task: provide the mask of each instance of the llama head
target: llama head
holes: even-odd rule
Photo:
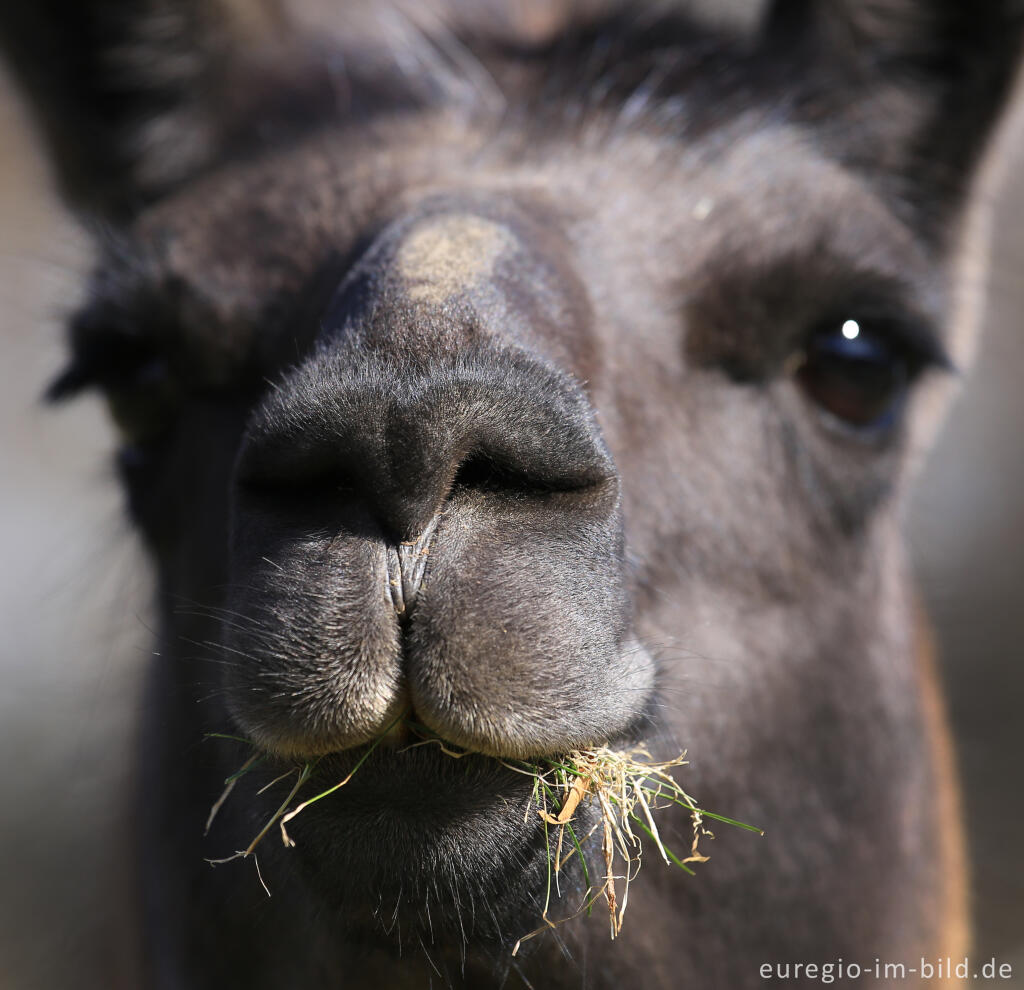
[[[100,386],[125,437],[118,462],[132,513],[159,570],[164,661],[182,735],[209,728],[246,735],[275,759],[319,757],[340,770],[405,713],[447,741],[495,758],[535,756],[660,734],[713,752],[722,769],[701,771],[709,789],[742,803],[756,790],[757,752],[772,753],[780,791],[883,778],[892,750],[920,733],[910,673],[911,613],[896,525],[908,464],[931,431],[946,370],[967,348],[949,334],[948,262],[972,172],[1009,85],[1021,21],[1008,4],[774,2],[754,36],[712,32],[671,12],[595,11],[582,20],[538,7],[518,20],[451,4],[432,14],[322,11],[317,5],[153,2],[136,18],[111,5],[59,5],[66,35],[31,11],[7,14],[14,55],[51,138],[58,176],[72,203],[104,221],[89,302],[71,322],[71,359],[52,394]],[[540,869],[543,836],[521,813],[529,788],[491,759],[454,769],[445,759],[388,751],[354,783],[351,801],[320,806],[295,827],[311,887],[355,917],[379,890],[428,889],[432,873],[481,892],[504,886],[519,906],[518,876]],[[837,820],[864,800],[864,788],[840,786],[827,812]],[[748,818],[775,813],[755,798]]]

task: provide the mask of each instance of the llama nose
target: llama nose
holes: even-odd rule
[[[251,413],[238,455],[232,501],[232,610],[260,609],[265,621],[256,633],[235,635],[231,648],[254,661],[227,669],[233,715],[242,727],[286,753],[323,753],[373,740],[411,704],[421,723],[455,744],[496,755],[552,753],[594,744],[626,729],[651,687],[654,666],[633,646],[619,480],[582,383],[597,365],[586,295],[571,269],[568,245],[538,219],[488,204],[453,207],[447,200],[387,226],[349,270],[324,313],[313,347]]]
[[[326,352],[297,370],[258,410],[249,426],[238,461],[237,478],[243,489],[279,496],[282,508],[300,494],[359,505],[361,518],[371,518],[392,546],[419,542],[454,491],[470,491],[504,506],[615,484],[615,470],[582,391],[567,378],[526,352],[495,349],[433,362],[429,369],[408,366],[377,353]]]
[[[417,540],[456,488],[472,488],[513,500],[592,487],[614,479],[614,470],[581,387],[555,367],[560,355],[544,351],[544,342],[580,340],[587,335],[574,332],[587,309],[559,242],[533,218],[510,206],[479,212],[441,198],[390,224],[370,245],[346,275],[325,312],[315,350],[257,410],[244,442],[237,477],[247,488],[333,489],[335,497],[358,501],[394,545]]]

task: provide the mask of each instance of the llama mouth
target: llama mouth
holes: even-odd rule
[[[653,764],[640,743],[653,726],[649,710],[604,745],[531,758],[487,754],[464,749],[419,722],[411,705],[371,742],[316,756],[298,765],[293,758],[257,752],[258,772],[245,785],[251,804],[233,798],[232,826],[253,829],[245,856],[259,850],[264,869],[278,880],[289,874],[366,944],[391,945],[395,918],[428,938],[465,939],[465,922],[457,905],[471,903],[487,908],[476,937],[505,948],[535,929],[546,909],[545,879],[564,844],[574,844],[580,857],[561,873],[559,898],[565,897],[566,918],[593,893],[596,845],[587,845],[607,822],[608,781],[624,796],[627,785],[608,768],[631,766],[642,778],[676,764]],[[395,905],[384,918],[381,904]],[[641,753],[649,762],[634,762]]]
[[[373,744],[321,757],[307,782],[314,793],[281,819],[281,836],[293,851],[285,856],[330,909],[342,912],[368,942],[392,934],[379,915],[382,902],[394,900],[394,912],[407,911],[414,927],[424,920],[417,912],[424,909],[432,938],[434,924],[464,936],[462,916],[446,914],[449,905],[481,900],[489,909],[484,939],[522,939],[548,907],[539,898],[552,862],[565,863],[561,853],[565,831],[580,856],[595,864],[589,843],[603,821],[608,829],[608,794],[615,802],[640,780],[655,779],[659,794],[664,789],[664,771],[683,759],[660,764],[636,761],[636,749],[587,751],[533,764],[456,750],[435,735],[424,738],[422,727],[407,723],[394,727],[417,741],[397,746],[392,736],[382,736]],[[585,863],[575,860],[560,876],[568,904],[583,904],[594,888]],[[601,846],[606,861],[611,847]]]
[[[595,745],[623,731],[654,690],[656,664],[633,630],[633,612],[621,559],[621,534],[616,487],[547,492],[525,501],[464,484],[454,487],[443,510],[435,514],[405,543],[386,533],[362,503],[349,500],[302,501],[303,517],[284,516],[278,497],[242,490],[226,606],[232,618],[219,632],[227,658],[222,673],[227,714],[242,735],[281,757],[305,760],[373,742],[409,706],[416,707],[416,721],[461,748],[497,757],[547,755]]]
[[[311,762],[372,744],[394,749],[432,739],[455,751],[483,754],[501,760],[557,757],[567,752],[633,741],[643,735],[652,715],[654,658],[634,633],[626,635],[603,656],[584,658],[584,674],[547,664],[542,677],[521,678],[524,658],[517,656],[488,668],[486,652],[449,655],[443,629],[430,626],[429,599],[414,597],[417,614],[399,624],[386,650],[352,658],[363,642],[351,634],[325,657],[267,652],[264,642],[235,640],[227,629],[225,650],[245,655],[249,665],[233,665],[229,670],[226,713],[238,734],[281,761]]]
[[[425,927],[458,938],[464,924],[479,924],[478,936],[506,941],[534,928],[548,855],[543,824],[533,808],[531,780],[492,757],[469,753],[456,759],[434,744],[409,747],[378,747],[343,788],[322,801],[312,804],[286,825],[293,846],[288,858],[329,910],[340,912],[367,942],[392,943],[391,912],[403,914],[402,926],[408,930],[423,927],[417,913],[427,904],[431,918]],[[325,758],[313,785],[344,779],[360,756],[350,752]],[[489,908],[472,920],[447,915],[451,904],[486,903]]]
[[[523,768],[488,755],[460,751],[437,737],[425,738],[418,728],[403,723],[373,743],[322,756],[301,766],[258,753],[252,760],[257,769],[231,799],[232,828],[261,821],[263,829],[253,837],[245,854],[286,846],[292,848],[311,873],[372,878],[372,886],[400,889],[417,876],[429,875],[445,857],[466,861],[477,875],[485,875],[514,848],[514,858],[522,858],[522,848],[534,846],[543,828],[532,808],[534,788]],[[400,745],[399,738],[413,739]]]
[[[581,754],[566,750],[565,754],[527,759],[514,755],[502,756],[471,751],[458,746],[414,720],[410,709],[371,742],[302,760],[282,756],[258,749],[227,779],[225,790],[210,812],[206,831],[237,784],[245,778],[243,790],[250,790],[250,815],[264,820],[264,826],[245,850],[247,856],[278,824],[285,846],[296,845],[289,832],[293,829],[304,832],[308,824],[333,827],[410,830],[404,841],[423,830],[430,831],[451,816],[493,814],[499,808],[526,822],[531,819],[531,803],[537,804],[536,780],[554,767],[570,764]],[[620,734],[610,745],[635,745],[649,719],[643,718],[626,734]]]

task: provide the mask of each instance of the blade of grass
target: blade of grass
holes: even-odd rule
[[[293,767],[293,768],[278,776],[262,787],[255,793],[261,795],[273,787],[278,783],[286,779],[296,772],[297,767]]]
[[[587,892],[589,893],[591,889],[591,884],[587,862],[582,850],[581,845],[570,823],[566,823],[564,826],[575,848],[582,870]],[[587,903],[586,912],[588,916],[591,915],[592,903]]]
[[[215,732],[205,733],[203,737],[204,739],[221,739],[240,742],[255,747],[255,743],[248,739],[234,735]]]
[[[347,784],[386,737],[391,730],[401,719],[401,717],[393,722],[384,731],[366,750],[343,780],[304,802],[283,816],[280,824],[282,840],[286,846],[293,847],[294,843],[288,834],[286,828],[286,824],[311,805],[332,794]]]
[[[692,876],[696,875],[695,871],[688,866],[681,860],[666,846],[662,846],[670,862]],[[638,817],[634,815],[633,817],[642,830],[653,840],[654,836],[646,824]]]
[[[550,924],[548,917],[550,902],[552,882],[552,875],[551,852],[548,823],[546,817],[543,820],[544,834],[547,853],[547,866],[546,893],[544,907],[542,914],[543,919]]]
[[[254,754],[233,774],[226,779],[223,791],[210,810],[205,824],[204,835],[208,834],[215,818],[234,788],[238,780],[264,758],[261,754]]]
[[[666,794],[664,796],[669,800],[678,805],[696,813],[703,817],[717,821],[755,833],[764,836],[764,831],[756,826],[723,816],[693,805],[687,804]]]
[[[763,830],[755,826],[718,814],[710,812],[702,808],[697,808],[696,811],[703,817],[717,821],[755,833],[762,836],[765,834]]]
[[[232,783],[243,776],[261,763],[266,759],[266,754],[257,754],[255,757],[251,758],[236,771],[225,780],[225,785]]]
[[[286,811],[290,803],[312,773],[315,763],[306,763],[302,769],[296,783],[278,809],[260,832],[250,843],[243,855],[249,856],[271,828]]]

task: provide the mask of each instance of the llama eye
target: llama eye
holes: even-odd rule
[[[47,389],[47,398],[58,401],[88,389],[97,389],[105,396],[113,419],[120,431],[126,445],[139,446],[158,440],[166,431],[180,402],[180,389],[168,360],[144,340],[114,331],[91,331],[76,338],[71,363]]]
[[[813,333],[799,361],[795,374],[796,380],[809,398],[833,417],[861,431],[880,431],[894,425],[902,408],[911,382],[921,368],[936,359],[905,339],[884,323],[848,319],[824,324]]]

